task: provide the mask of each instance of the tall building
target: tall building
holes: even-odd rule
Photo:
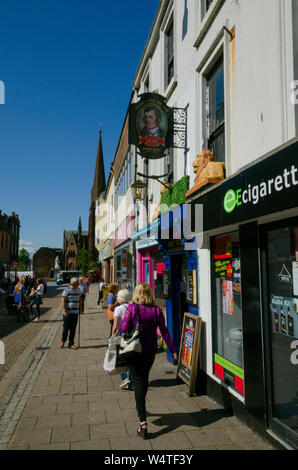
[[[157,206],[166,201],[177,205],[175,211],[162,209],[154,220],[152,210],[143,218],[140,210],[135,210],[135,232],[131,236],[136,242],[137,282],[149,282],[156,294],[163,293],[167,324],[177,350],[182,343],[185,311],[203,323],[195,389],[224,403],[266,436],[272,436],[286,447],[298,449],[297,371],[298,307],[298,105],[297,101],[298,71],[298,2],[274,0],[161,0],[133,84],[133,103],[137,103],[144,93],[155,93],[163,97],[166,105],[174,110],[174,122],[184,129],[184,145],[179,144],[179,132],[174,133],[174,144],[161,159],[144,159],[132,147],[135,157],[136,171],[146,176],[165,175],[158,179],[173,186],[167,191],[157,180],[148,178],[144,205]],[[124,178],[115,168],[115,195],[123,195],[126,169],[123,165]],[[203,210],[198,224],[188,223],[183,210],[183,202],[190,209],[193,223],[199,207]],[[120,249],[127,248],[124,244],[115,247],[119,260],[119,273],[126,265],[121,265]],[[149,236],[155,219],[157,228],[153,237]],[[166,131],[165,121],[160,120],[161,130]],[[170,233],[171,237],[165,237],[159,227]],[[145,138],[140,129],[138,136],[140,141]],[[117,281],[118,262],[115,263],[115,277]],[[157,137],[146,140],[154,142]]]

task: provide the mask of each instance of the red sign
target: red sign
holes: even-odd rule
[[[157,270],[157,274],[162,274],[164,272],[165,268],[165,263],[157,263],[156,266]]]
[[[233,273],[233,271],[232,264],[228,264],[227,269],[227,275],[230,279],[232,277]]]

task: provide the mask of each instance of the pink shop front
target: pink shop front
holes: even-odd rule
[[[165,302],[162,292],[162,276],[164,269],[164,261],[159,249],[159,243],[152,237],[136,241],[137,265],[138,265],[137,276],[138,274],[137,282],[147,282],[150,286],[153,292],[155,298],[158,305],[163,306]]]

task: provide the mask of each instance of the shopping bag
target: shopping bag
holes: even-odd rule
[[[126,373],[129,367],[126,358],[122,357],[121,358],[119,354],[120,344],[122,338],[117,334],[112,335],[109,341],[108,347],[105,355],[103,368],[108,374],[113,375],[117,375]]]

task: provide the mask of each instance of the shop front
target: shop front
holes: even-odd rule
[[[269,154],[222,183],[206,190],[196,199],[187,202],[194,208],[196,204],[202,204],[204,209],[204,247],[198,249],[199,268],[198,273],[200,281],[209,274],[209,296],[199,304],[206,324],[205,331],[206,366],[198,372],[205,376],[204,391],[218,400],[229,404],[239,416],[275,438],[288,448],[298,448],[298,283],[298,171],[297,164],[298,142],[295,141]],[[202,289],[207,286],[207,281],[202,282]]]
[[[162,295],[165,300],[166,309],[167,325],[177,351],[179,350],[184,316],[187,312],[198,316],[198,305],[197,264],[197,252],[194,244],[192,249],[185,249],[186,241],[183,237],[183,216],[184,218],[183,206],[179,206],[174,210],[160,216],[160,223],[158,232],[159,250],[164,262],[160,266],[162,273],[160,279],[162,283],[160,287],[162,291]],[[168,360],[172,362],[171,354],[168,351]]]
[[[113,267],[114,263],[113,260],[113,256],[112,241],[111,240],[107,240],[103,247],[101,255],[102,269],[102,276],[104,280],[105,283],[108,284],[113,281]]]
[[[133,292],[135,284],[135,270],[134,266],[135,252],[135,246],[134,241],[129,237],[133,231],[134,219],[132,213],[122,222],[115,232],[113,243],[115,265],[114,276],[114,280],[121,288],[125,288]]]

